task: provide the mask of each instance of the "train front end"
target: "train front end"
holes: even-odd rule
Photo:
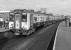
[[[19,34],[27,35],[27,33],[30,28],[30,18],[29,14],[25,13],[17,12],[19,13],[15,12],[17,13],[10,13],[9,22],[9,29],[13,31],[15,34],[16,35],[21,35]]]

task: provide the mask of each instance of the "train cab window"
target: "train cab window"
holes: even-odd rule
[[[12,21],[14,20],[14,15],[10,15],[9,20]]]
[[[24,13],[22,15],[22,21],[27,22],[27,15],[28,14]]]

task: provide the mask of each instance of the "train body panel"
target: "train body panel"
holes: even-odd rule
[[[4,32],[9,30],[8,26],[9,16],[9,11],[5,12],[0,12],[0,30],[3,30],[1,31],[0,32]]]
[[[14,22],[10,21],[9,24],[9,29],[14,29]]]
[[[48,20],[48,16],[46,15],[39,14],[32,16],[34,17],[34,21],[35,23],[38,22],[44,22]],[[35,20],[35,18],[36,18],[36,19]]]
[[[22,20],[21,24],[23,29],[25,29],[29,30],[30,28],[30,16],[31,14],[30,13],[26,13],[27,17],[26,15],[27,19],[26,17],[26,22],[23,22]]]

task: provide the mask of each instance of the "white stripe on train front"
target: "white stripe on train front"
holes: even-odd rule
[[[14,27],[14,22],[10,21],[9,24],[9,29],[15,28]]]
[[[21,22],[21,28],[27,30],[30,28],[28,27],[27,22]]]
[[[16,29],[20,29],[20,21],[17,21],[16,19],[15,23],[15,27]]]

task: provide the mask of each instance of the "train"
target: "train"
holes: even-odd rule
[[[65,18],[55,17],[54,15],[50,14],[43,13],[36,11],[38,12],[34,12],[34,10],[18,9],[14,9],[16,10],[12,10],[9,12],[3,13],[2,18],[0,15],[0,21],[1,25],[0,23],[0,29],[3,31],[0,32],[4,32],[4,35],[7,39],[9,37],[10,38],[14,36],[21,35],[27,35],[34,34],[32,33],[36,31],[35,30],[39,27],[47,26],[48,24],[52,24],[57,22],[59,18],[61,20]],[[7,13],[7,14],[6,15],[6,13]],[[5,15],[4,16],[4,14],[5,14]],[[3,29],[4,30],[2,30],[2,29]]]

